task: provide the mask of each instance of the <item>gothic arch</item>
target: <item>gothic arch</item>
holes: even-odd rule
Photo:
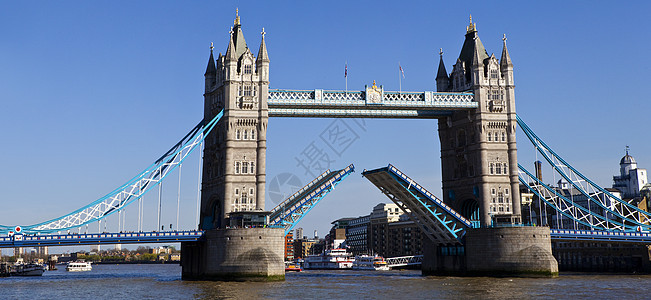
[[[480,213],[479,206],[476,200],[472,199],[468,199],[463,202],[461,212],[462,216],[463,216],[472,222],[473,221],[480,221]]]

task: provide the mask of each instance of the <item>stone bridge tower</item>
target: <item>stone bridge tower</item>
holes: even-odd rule
[[[269,61],[264,38],[264,28],[257,58],[252,53],[245,42],[239,15],[237,15],[230,33],[230,40],[225,55],[220,54],[215,61],[212,48],[205,76],[204,111],[204,120],[210,120],[223,109],[225,114],[205,141],[201,201],[201,215],[200,228],[206,230],[216,228],[225,228],[230,212],[249,211],[262,211],[265,207],[265,187],[266,135],[268,120],[267,100],[269,81]]]
[[[471,18],[460,54],[449,76],[443,63],[442,52],[436,79],[438,92],[473,92],[479,107],[474,111],[460,111],[447,118],[439,119],[439,135],[441,147],[443,200],[472,221],[478,221],[483,226],[490,226],[494,221],[520,223],[520,203],[516,141],[516,129],[517,125],[514,93],[513,66],[506,45],[506,37],[502,38],[504,42],[500,61],[493,55],[489,56],[478,36],[476,27]]]

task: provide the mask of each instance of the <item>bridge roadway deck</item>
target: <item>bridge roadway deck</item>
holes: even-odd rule
[[[162,243],[177,242],[196,241],[202,237],[204,233],[203,231],[163,231],[159,232],[143,232],[109,233],[74,234],[49,235],[22,235],[6,236],[0,237],[0,248],[29,247],[54,246],[94,245],[101,244],[121,244]]]
[[[384,194],[404,211],[408,212],[409,216],[412,220],[416,220],[423,233],[431,240],[440,245],[445,245],[462,244],[462,238],[466,228],[472,228],[474,224],[465,218],[412,179],[392,165],[390,163],[387,167],[371,170],[366,170],[361,174],[374,184]]]
[[[317,89],[313,90],[287,90],[273,89],[269,90],[267,103],[270,117],[318,117],[329,118],[336,117],[359,118],[438,118],[451,115],[454,110],[470,110],[478,108],[478,103],[474,101],[474,93],[441,93],[428,91],[422,92],[405,92],[385,91],[374,86],[363,91],[330,91]]]
[[[591,230],[578,230],[556,229],[551,229],[550,233],[552,241],[582,241],[605,242],[630,243],[651,244],[651,233],[645,232],[617,231]]]

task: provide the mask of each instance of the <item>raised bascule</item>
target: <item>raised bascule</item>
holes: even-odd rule
[[[214,55],[212,44],[205,74],[204,119],[168,151],[142,172],[108,194],[66,215],[33,225],[1,226],[0,247],[31,247],[98,244],[182,242],[182,278],[192,280],[284,280],[284,236],[331,191],[356,170],[352,164],[337,170],[327,170],[269,211],[265,210],[266,163],[266,139],[269,117],[437,119],[441,147],[442,197],[422,186],[394,165],[363,171],[362,175],[405,212],[420,228],[424,236],[422,256],[394,258],[394,265],[422,264],[422,274],[489,275],[530,275],[555,276],[558,272],[558,259],[565,265],[574,265],[583,257],[566,249],[552,256],[552,243],[610,243],[634,245],[646,253],[646,258],[633,254],[626,265],[651,269],[646,245],[651,244],[651,213],[591,181],[558,155],[516,114],[513,67],[504,36],[501,56],[489,55],[478,36],[476,24],[469,22],[461,51],[449,74],[445,68],[442,50],[436,77],[436,91],[401,92],[387,91],[374,81],[359,91],[269,89],[270,63],[263,29],[257,56],[247,47],[239,15],[236,15],[225,54]],[[162,181],[204,144],[200,202],[196,229],[160,231]],[[537,161],[535,175],[517,162],[516,128],[521,129],[539,154],[570,188],[563,189],[544,183],[540,169],[542,162]],[[158,220],[155,231],[143,231],[143,195],[159,186]],[[138,231],[126,230],[124,208],[138,202]],[[521,204],[537,201],[540,212],[532,212],[529,203],[527,226],[523,225]],[[108,216],[117,216],[119,232],[105,232]],[[592,259],[608,266],[617,263],[608,253]],[[98,233],[88,233],[88,225],[98,222]]]

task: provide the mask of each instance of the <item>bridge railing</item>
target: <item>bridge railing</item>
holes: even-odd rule
[[[270,89],[268,95],[268,104],[270,108],[293,107],[365,107],[373,106],[400,107],[415,107],[423,109],[439,109],[444,108],[448,109],[459,108],[476,108],[478,103],[474,101],[474,93],[446,93],[426,91],[422,92],[406,92],[388,91],[382,93],[382,98],[375,102],[369,102],[366,98],[366,92],[362,91],[332,91],[316,89],[317,90],[294,90]]]
[[[460,244],[466,228],[472,227],[472,223],[398,169],[390,164],[387,167],[363,172],[362,175],[368,179],[375,185],[390,199],[404,211],[408,214],[411,219],[417,221],[416,223],[427,237],[434,242],[440,244]]]
[[[201,238],[205,232],[202,231],[162,231],[158,232],[131,232],[109,233],[93,233],[87,234],[81,233],[41,235],[17,235],[0,237],[0,248],[21,247],[56,246],[84,245],[95,244],[115,244],[144,243],[180,242],[191,241],[195,241]]]
[[[554,229],[550,230],[551,239],[555,241],[584,241],[607,242],[619,242],[632,243],[647,244],[651,243],[651,233],[647,232],[623,231],[584,230]]]
[[[418,265],[422,264],[423,256],[424,255],[415,255],[411,256],[406,256],[396,257],[386,258],[385,261],[386,261],[388,266],[391,267],[396,267],[414,265]]]
[[[335,188],[335,186],[345,179],[350,173],[354,172],[354,165],[351,164],[344,169],[332,172],[327,171],[321,175],[316,179],[304,187],[300,193],[296,193],[275,208],[269,218],[269,227],[285,227],[285,234],[288,234],[301,219],[324,197]]]

